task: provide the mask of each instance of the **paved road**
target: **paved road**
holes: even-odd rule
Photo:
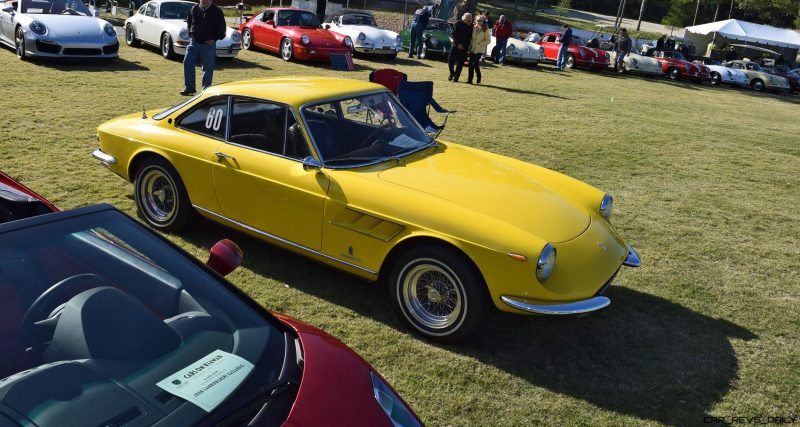
[[[566,17],[609,26],[613,26],[615,17],[592,12],[573,10],[566,10],[562,15]],[[674,30],[670,27],[655,23],[642,21],[640,30],[642,31],[658,33],[670,35],[671,34],[678,37],[683,37],[684,33],[684,28],[675,28]],[[621,26],[631,29],[636,29],[637,20],[624,18]],[[549,14],[558,15],[559,13],[558,9],[543,9],[542,11]]]

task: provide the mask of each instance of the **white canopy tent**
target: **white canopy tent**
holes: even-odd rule
[[[733,19],[729,19],[695,26],[687,27],[685,37],[693,42],[702,51],[714,39],[716,45],[721,47],[725,43],[744,42],[744,44],[759,47],[765,47],[780,53],[787,60],[794,61],[800,48],[800,33],[790,29],[785,29]]]

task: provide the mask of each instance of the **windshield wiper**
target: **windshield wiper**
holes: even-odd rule
[[[299,385],[293,379],[281,380],[275,383],[265,385],[249,395],[243,398],[243,403],[228,407],[225,412],[217,414],[207,425],[222,426],[239,425],[246,419],[250,419],[252,415],[252,411],[246,411],[245,409],[251,406],[255,406],[254,409],[259,410],[266,403],[270,401],[274,398],[294,388],[295,390],[299,389]]]
[[[348,162],[353,161],[351,162],[364,161],[366,162],[377,161],[375,162],[388,160],[392,157],[377,157],[355,156],[351,156],[349,157],[343,157],[328,159],[323,162],[327,164],[343,162]]]

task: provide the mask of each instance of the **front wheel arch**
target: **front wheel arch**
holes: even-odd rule
[[[127,180],[132,183],[135,179],[136,174],[141,166],[146,163],[153,160],[160,159],[169,163],[173,164],[169,159],[162,155],[154,152],[148,151],[144,151],[136,154],[132,157],[129,163],[127,170]]]
[[[440,238],[426,235],[412,236],[399,242],[390,249],[389,253],[385,256],[378,273],[378,281],[384,281],[388,278],[392,263],[395,260],[403,253],[417,247],[429,245],[441,245],[446,246],[455,251],[469,261],[476,273],[483,277],[482,273],[476,264],[472,260],[462,249],[451,242]]]

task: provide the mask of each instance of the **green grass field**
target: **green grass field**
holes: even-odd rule
[[[265,52],[243,52],[237,60],[218,63],[215,82],[274,76],[343,76],[366,81],[370,70],[392,66],[409,74],[411,80],[434,80],[436,99],[445,107],[456,109],[442,138],[536,163],[591,183],[615,195],[614,223],[621,234],[641,253],[643,267],[623,270],[607,293],[613,305],[594,315],[577,318],[522,317],[497,313],[479,337],[461,345],[439,345],[421,340],[402,327],[389,308],[386,290],[216,225],[203,222],[198,230],[168,238],[203,260],[214,241],[231,237],[245,250],[245,264],[228,278],[265,307],[300,318],[337,336],[382,372],[430,426],[452,426],[704,424],[704,417],[796,416],[800,381],[800,212],[800,103],[797,97],[768,95],[740,90],[584,71],[555,72],[550,64],[534,68],[486,66],[482,86],[448,83],[445,62],[398,59],[395,65],[357,58],[358,72],[338,72],[323,64],[287,63]],[[19,62],[9,48],[0,51],[2,74],[0,167],[66,209],[108,202],[135,216],[132,187],[91,159],[97,125],[118,115],[176,104],[181,99],[182,65],[164,59],[153,49],[132,49],[122,46],[119,63]]]

